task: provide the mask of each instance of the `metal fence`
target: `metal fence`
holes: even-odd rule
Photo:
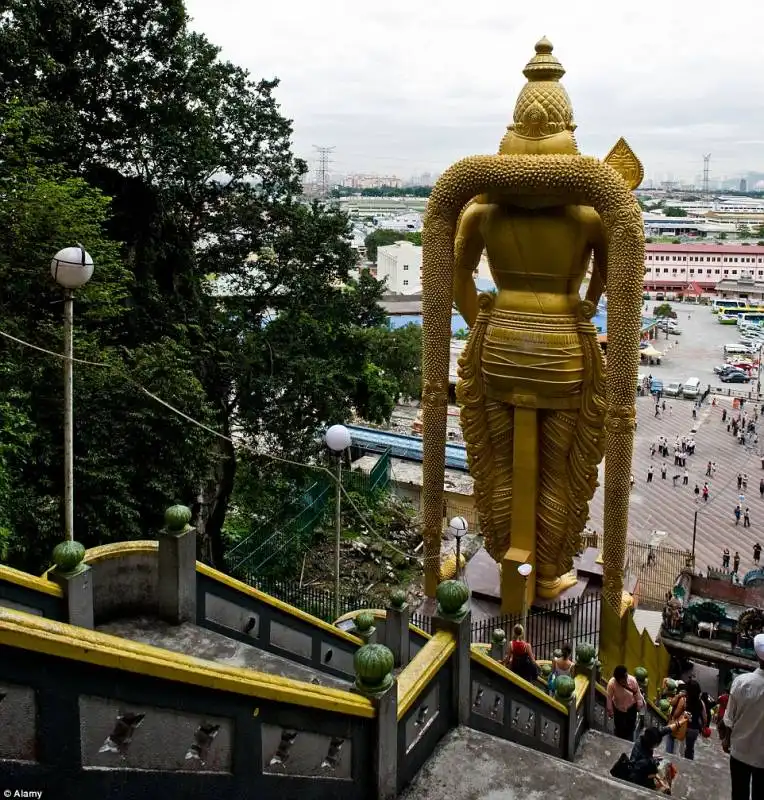
[[[309,546],[315,529],[319,526],[330,508],[336,484],[329,479],[323,478],[314,483],[301,495],[302,509],[282,523],[277,514],[261,525],[257,529],[228,552],[225,557],[226,567],[230,574],[248,583],[256,581],[262,570],[267,566],[269,572],[277,571],[288,574]],[[378,460],[368,474],[359,470],[343,472],[342,483],[345,490],[369,495],[378,490],[385,489],[389,484],[391,468],[390,452],[388,449]]]
[[[634,584],[635,601],[638,606],[646,609],[659,610],[664,609],[666,594],[671,590],[682,571],[692,564],[692,555],[690,551],[663,545],[655,545],[630,539],[627,543],[627,550],[624,571],[627,582]],[[583,547],[595,547],[601,550],[603,546],[603,534],[595,531],[586,531],[582,536]]]
[[[550,660],[555,650],[569,643],[573,648],[585,642],[598,646],[599,642],[600,610],[600,595],[591,594],[577,599],[567,600],[530,610],[527,615],[524,638],[531,644],[536,659]],[[503,630],[508,641],[512,638],[514,626],[523,623],[522,614],[517,614],[482,619],[474,622],[471,627],[471,642],[490,643],[493,632],[497,629]],[[411,619],[412,623],[431,634],[431,617],[414,613]]]
[[[264,579],[257,579],[251,582],[256,588],[280,600],[328,622],[334,622],[334,591],[313,586],[302,586],[296,581],[283,581]],[[369,607],[369,599],[362,595],[340,594],[340,615],[356,609]]]
[[[298,543],[301,539],[308,539],[325,514],[331,494],[331,486],[321,482],[316,482],[303,495],[306,506],[297,514],[282,524],[272,519],[262,525],[248,537],[226,554],[226,565],[229,572],[236,577],[250,583],[257,573],[281,554],[287,552],[290,545]]]

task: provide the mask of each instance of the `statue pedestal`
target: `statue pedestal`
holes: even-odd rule
[[[535,598],[535,571],[525,580],[517,571],[518,566],[525,563],[531,563],[531,551],[510,547],[504,555],[501,565],[501,614],[522,614],[525,609],[530,608]]]

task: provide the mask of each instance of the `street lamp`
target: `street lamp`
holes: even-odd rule
[[[351,445],[351,436],[349,430],[343,425],[332,425],[326,432],[325,439],[327,447],[335,453],[337,457],[336,500],[335,505],[335,588],[334,615],[335,621],[340,615],[340,556],[341,534],[341,500],[342,478],[342,458],[344,451]]]
[[[522,623],[524,633],[527,640],[527,631],[528,599],[528,580],[533,568],[531,564],[527,563],[518,565],[517,570],[519,574],[523,579],[524,583],[523,590]]]
[[[93,274],[93,260],[80,244],[75,247],[67,247],[56,253],[51,262],[51,274],[55,281],[64,288],[64,471],[64,510],[65,538],[70,541],[74,541],[73,456],[73,306],[74,299],[73,290],[85,285]]]
[[[456,551],[455,549],[456,561],[455,577],[458,581],[460,574],[461,546],[461,538],[466,535],[468,528],[468,524],[465,518],[460,515],[451,519],[448,526],[448,531],[456,542]]]

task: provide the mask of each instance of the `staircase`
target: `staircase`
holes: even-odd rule
[[[449,732],[409,786],[400,796],[400,800],[437,800],[446,796],[453,800],[547,800],[551,797],[587,797],[593,800],[627,800],[660,796],[653,792],[612,778],[608,772],[622,752],[629,752],[629,744],[605,733],[590,730],[584,736],[573,764],[470,728],[460,727]],[[679,756],[672,757],[679,770],[671,796],[683,800],[706,798],[721,800],[729,797],[728,761],[717,739],[697,743],[696,761],[690,762]]]

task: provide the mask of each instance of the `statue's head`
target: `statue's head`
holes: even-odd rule
[[[546,38],[542,38],[535,46],[536,55],[529,61],[523,72],[528,81],[521,91],[515,106],[513,124],[509,126],[499,148],[499,155],[540,155],[563,154],[578,155],[578,149],[573,133],[576,127],[570,100],[565,88],[558,81],[566,73],[561,64],[552,54],[553,46]]]

